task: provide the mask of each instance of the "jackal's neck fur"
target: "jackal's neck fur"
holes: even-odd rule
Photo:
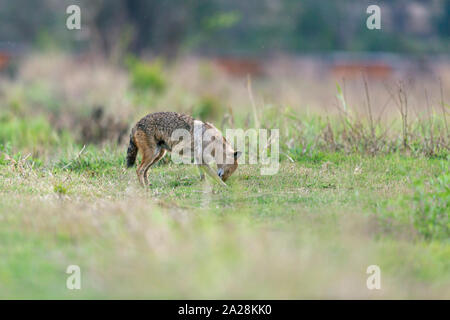
[[[194,139],[199,139],[196,141],[202,141],[202,148],[208,147],[211,143],[215,144],[213,150],[222,150],[224,160],[227,155],[230,156],[233,154],[234,150],[228,142],[223,136],[221,132],[212,124],[208,122],[203,122],[198,120],[194,120],[194,126],[201,126],[202,137],[196,137],[194,132]],[[214,151],[213,152],[213,156],[215,156]]]

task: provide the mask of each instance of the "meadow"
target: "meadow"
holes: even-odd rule
[[[354,81],[322,79],[313,71],[295,72],[280,61],[261,79],[230,77],[206,61],[189,57],[171,65],[161,60],[149,63],[130,57],[122,64],[91,57],[71,57],[59,54],[35,54],[22,61],[12,77],[1,77],[0,87],[0,298],[54,298],[58,299],[95,298],[205,299],[224,298],[272,299],[321,298],[366,298],[383,299],[450,298],[450,192],[448,110],[445,94],[450,86],[449,71],[434,79],[415,77],[413,81],[401,78],[386,84],[363,78]],[[215,123],[218,128],[280,128],[280,171],[272,176],[261,176],[258,165],[241,165],[224,188],[210,180],[200,181],[196,167],[172,164],[169,156],[151,169],[149,179],[153,185],[144,189],[139,186],[134,169],[125,169],[125,154],[130,127],[146,113],[164,110],[184,112]],[[81,267],[82,290],[68,290],[66,269],[70,264]],[[366,285],[369,265],[378,265],[381,270],[381,290],[369,290]]]

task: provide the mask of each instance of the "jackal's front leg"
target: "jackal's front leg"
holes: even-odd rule
[[[220,184],[224,186],[227,186],[225,182],[223,182],[211,167],[207,164],[203,164],[199,165],[201,169],[202,169],[214,180]]]
[[[204,172],[199,164],[197,167],[199,171],[200,175],[200,180],[203,181],[205,180],[205,176]]]

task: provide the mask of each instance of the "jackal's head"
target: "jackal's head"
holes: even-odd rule
[[[212,124],[206,121],[204,124],[206,130],[203,137],[207,141],[213,141],[213,145],[214,147],[210,150],[212,155],[215,159],[217,166],[217,174],[221,179],[224,182],[235,172],[238,166],[238,159],[242,153],[238,151],[234,151],[231,145],[227,141],[220,131]]]
[[[225,161],[225,163],[221,164],[217,164],[218,171],[217,172],[218,175],[224,182],[234,173],[238,166],[238,158],[240,157],[241,153],[242,152],[236,151],[232,153],[233,161]],[[230,162],[232,163],[227,163]]]

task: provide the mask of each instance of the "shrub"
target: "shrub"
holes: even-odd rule
[[[207,120],[217,120],[221,118],[223,114],[223,109],[220,101],[216,98],[210,95],[201,97],[199,101],[192,111],[193,117],[199,119],[206,121]]]
[[[68,133],[64,132],[59,134],[53,129],[48,121],[44,117],[40,116],[32,118],[20,118],[10,114],[0,115],[0,145],[4,145],[8,144],[15,148],[23,148],[35,150],[46,147],[70,143],[72,140]]]
[[[162,60],[156,60],[150,64],[140,61],[134,57],[131,56],[126,59],[126,64],[130,73],[131,80],[133,88],[138,91],[144,91],[149,90],[155,93],[161,93],[165,90],[166,86],[166,82],[163,71],[162,66]]]
[[[414,193],[412,197],[413,223],[416,229],[427,238],[441,238],[446,239],[450,238],[450,222],[449,218],[450,206],[450,174],[447,169],[445,173],[428,181],[417,181],[415,184]]]

